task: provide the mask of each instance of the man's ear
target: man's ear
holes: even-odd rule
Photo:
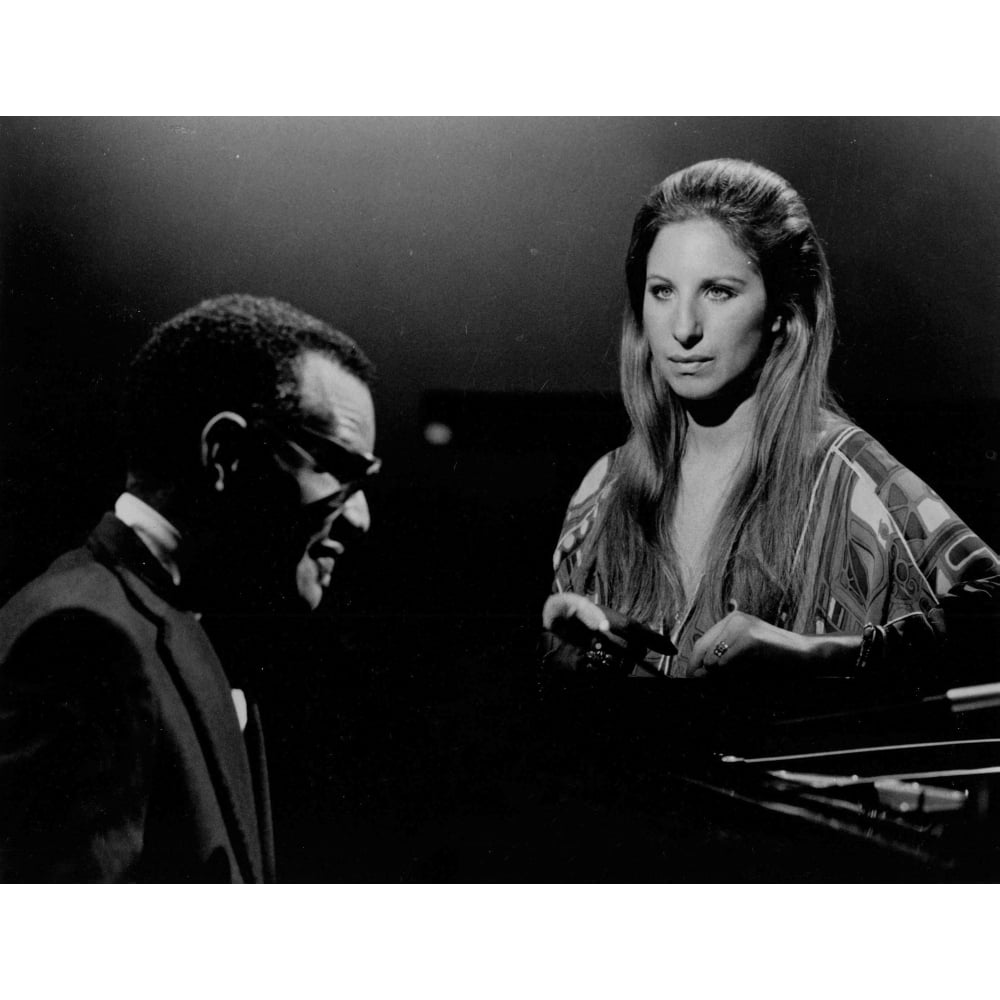
[[[243,417],[232,411],[221,411],[207,421],[201,433],[201,465],[209,475],[214,489],[218,492],[224,491],[231,478],[237,471],[246,445],[247,423]]]

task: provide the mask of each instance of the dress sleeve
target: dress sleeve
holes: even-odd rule
[[[7,881],[128,881],[142,849],[146,798],[155,729],[152,699],[136,647],[128,635],[105,617],[88,610],[62,610],[40,618],[20,636],[0,669],[0,879]]]
[[[611,481],[611,472],[614,452],[602,457],[590,469],[573,495],[564,519],[557,545],[553,555],[553,568],[554,572],[553,593],[575,591],[574,574],[581,562],[583,543],[597,520],[600,504],[606,493]]]
[[[883,515],[877,528],[886,564],[868,595],[867,622],[879,628],[881,642],[876,654],[888,666],[918,661],[936,673],[945,667],[949,673],[977,675],[976,650],[980,661],[993,651],[1000,631],[1000,561],[994,551],[964,523],[928,485],[869,438],[869,445],[859,462],[872,476],[871,483]],[[864,507],[864,483],[855,483],[854,507]],[[869,532],[867,545],[855,536],[853,551],[871,549]]]

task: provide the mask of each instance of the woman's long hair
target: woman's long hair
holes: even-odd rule
[[[693,595],[685,595],[671,530],[687,429],[686,413],[652,362],[642,323],[647,257],[658,232],[668,224],[694,219],[715,220],[760,270],[768,297],[767,328],[781,320],[757,383],[757,409],[750,445],[712,534],[705,560],[707,598],[716,616],[722,618],[727,600],[736,599],[741,609],[775,622],[793,606],[801,587],[795,551],[804,524],[816,468],[816,444],[826,411],[840,412],[827,386],[827,371],[835,330],[831,283],[825,255],[802,199],[781,176],[746,161],[724,159],[702,162],[671,175],[653,189],[636,216],[625,266],[628,296],[621,341],[621,385],[633,429],[615,464],[615,476],[577,573],[579,587],[596,572],[604,599],[629,615],[650,623],[669,622]]]

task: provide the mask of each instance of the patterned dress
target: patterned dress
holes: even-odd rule
[[[839,423],[823,438],[824,457],[812,491],[807,521],[799,542],[797,559],[804,560],[805,592],[779,625],[800,634],[861,633],[867,623],[879,627],[881,656],[914,648],[934,648],[945,639],[947,610],[958,602],[988,601],[995,608],[994,595],[1000,594],[1000,560],[925,483],[894,459],[876,440],[856,426]],[[614,477],[617,450],[598,462],[571,502],[554,556],[554,592],[570,591],[573,572],[581,563],[583,542],[594,525]],[[672,622],[649,623],[670,634],[678,654],[647,661],[648,668],[674,677],[694,676],[688,663],[694,643],[715,623],[701,583],[688,607]],[[586,595],[596,602],[614,608],[614,597],[604,592],[602,581],[592,573]]]

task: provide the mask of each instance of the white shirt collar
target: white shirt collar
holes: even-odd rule
[[[180,532],[159,512],[131,493],[125,492],[117,499],[114,509],[115,516],[133,530],[167,572],[177,586],[180,582],[180,573],[175,557],[180,541]]]
[[[180,532],[159,512],[131,493],[125,492],[116,501],[114,509],[115,516],[133,530],[171,577],[176,586],[180,584],[180,572],[174,557],[180,542]],[[248,715],[246,696],[242,690],[233,688],[232,698],[241,732],[246,729]]]

